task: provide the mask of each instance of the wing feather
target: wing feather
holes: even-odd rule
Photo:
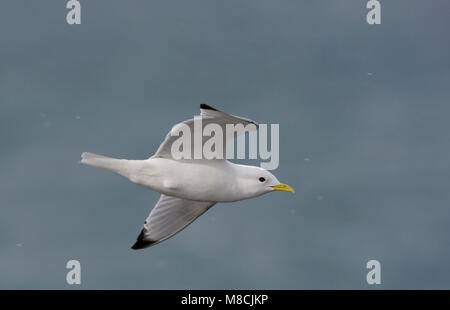
[[[235,137],[226,137],[226,125],[230,124],[234,125],[241,124],[245,126],[252,124],[255,126],[248,126],[249,131],[253,131],[258,129],[258,124],[255,122],[249,119],[228,114],[211,107],[205,104],[200,104],[200,115],[202,122],[202,130],[207,125],[213,123],[218,125],[222,128],[223,138],[223,145],[222,143],[223,154],[222,158],[225,158],[227,138],[230,140]],[[193,146],[194,119],[189,119],[173,126],[172,130],[167,135],[165,139],[159,147],[155,154],[151,157],[159,157],[172,159],[171,150],[173,142],[177,140],[180,136],[172,135],[172,131],[181,124],[187,125],[191,131],[191,150],[192,154],[191,158],[193,158],[194,147]],[[205,142],[210,137],[203,137],[202,147]]]
[[[136,242],[132,247],[132,249],[140,249],[148,247],[163,241],[171,237],[186,227],[216,203],[214,202],[209,202],[186,200],[162,194],[155,207],[153,208],[145,222],[144,226],[139,235]]]

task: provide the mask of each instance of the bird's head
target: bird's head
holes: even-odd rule
[[[245,175],[241,174],[240,179],[240,185],[243,190],[253,197],[261,195],[269,192],[276,191],[294,192],[293,188],[286,184],[282,183],[271,173],[265,169],[259,167],[253,166],[244,166],[247,168]]]

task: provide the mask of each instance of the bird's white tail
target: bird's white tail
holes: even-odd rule
[[[82,158],[81,163],[88,165],[105,169],[119,174],[125,177],[129,178],[129,169],[128,160],[124,159],[117,159],[91,153],[87,152],[83,152],[81,156]]]

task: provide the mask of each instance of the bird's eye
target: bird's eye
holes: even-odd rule
[[[259,180],[261,182],[265,182],[266,179],[264,177],[260,177]]]

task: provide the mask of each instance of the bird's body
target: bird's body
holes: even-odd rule
[[[266,171],[259,167],[234,164],[226,160],[191,160],[179,161],[171,159],[161,158],[151,158],[143,160],[114,159],[90,153],[83,153],[83,160],[91,164],[117,173],[127,178],[132,182],[169,196],[198,201],[232,202],[259,196],[265,192],[252,191],[247,187],[243,186],[246,180],[247,175],[252,176],[253,173],[258,171],[261,175],[265,175]],[[199,179],[198,176],[205,176]]]
[[[171,153],[175,138],[169,133],[154,156],[144,160],[137,160],[117,159],[86,152],[82,154],[82,163],[101,168],[120,174],[135,183],[161,193],[161,197],[157,204],[148,217],[133,249],[138,249],[147,247],[165,240],[180,231],[218,202],[231,202],[256,197],[275,190],[294,191],[288,185],[280,183],[275,176],[261,167],[234,164],[225,159],[174,159]],[[244,124],[255,123],[249,120],[232,116],[205,105],[201,105],[202,117],[209,123],[219,123],[223,128],[227,123],[238,124]],[[192,119],[181,123],[193,127]],[[222,148],[225,149],[226,140]]]

